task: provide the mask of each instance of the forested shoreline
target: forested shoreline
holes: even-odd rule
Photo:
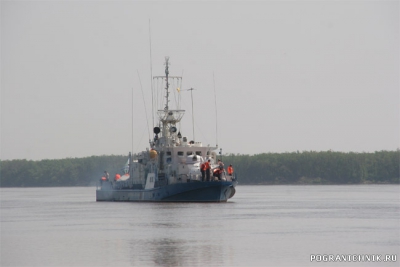
[[[395,151],[379,151],[371,153],[338,152],[330,151],[317,152],[311,151],[284,153],[265,153],[253,155],[230,154],[221,156],[226,167],[232,163],[240,184],[352,184],[375,183],[386,183],[399,184],[399,172],[400,151]],[[82,158],[73,158],[35,161],[27,160],[9,160],[1,161],[1,172],[0,187],[46,187],[69,186],[91,186],[95,185],[106,169],[112,177],[115,173],[120,173],[123,166],[127,160],[127,156],[117,155],[109,156],[94,156]]]

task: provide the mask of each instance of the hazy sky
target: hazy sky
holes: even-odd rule
[[[148,147],[149,136],[144,101],[147,105],[148,122],[152,129],[150,77],[149,20],[151,28],[153,75],[164,75],[164,56],[170,56],[170,75],[183,75],[182,89],[193,88],[196,140],[211,145],[218,143],[224,152],[248,154],[308,150],[361,151],[394,150],[399,147],[399,1],[162,1],[1,1],[1,159],[46,159],[116,154],[126,154],[133,149],[135,153]],[[182,108],[187,110],[181,129],[182,135],[192,138],[192,129],[190,92],[181,91]],[[217,137],[213,75],[215,80],[218,132]],[[132,106],[134,111],[132,140]],[[141,91],[139,76],[143,88],[144,100]]]

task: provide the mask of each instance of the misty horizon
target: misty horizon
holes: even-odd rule
[[[22,159],[34,160],[90,157],[96,155],[126,155],[131,151],[135,153],[149,148],[148,139],[152,139],[151,76],[164,75],[164,56],[170,56],[170,75],[183,76],[182,89],[193,88],[195,131],[195,137],[205,145],[215,146],[217,142],[224,154],[248,154],[323,151],[366,153],[384,150],[391,151],[399,149],[399,3],[395,1],[366,2],[362,1],[346,2],[274,2],[142,2],[138,1],[94,2],[25,2],[1,1],[1,160]],[[189,91],[181,90],[181,106],[186,112],[179,130],[191,140],[192,130],[191,96]],[[150,36],[152,57],[150,63]]]

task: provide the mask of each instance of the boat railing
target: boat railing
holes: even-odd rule
[[[98,181],[96,185],[96,190],[112,189],[113,187],[112,182],[110,181]]]
[[[201,175],[197,174],[190,174],[188,177],[189,180],[197,181],[201,181]]]
[[[168,179],[160,179],[162,180],[158,179],[160,180],[155,181],[155,185],[154,186],[155,188],[160,187],[167,186],[168,184]]]
[[[183,181],[187,181],[188,177],[188,175],[186,174],[181,174],[177,176],[178,180],[178,181],[183,182]]]
[[[236,179],[236,174],[234,173],[231,175],[224,173],[223,176],[226,180],[227,181],[235,181]]]

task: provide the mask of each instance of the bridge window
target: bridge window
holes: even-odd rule
[[[183,157],[184,156],[184,152],[182,151],[178,151],[177,154],[179,157]]]
[[[196,155],[201,156],[201,151],[196,151]]]
[[[191,151],[187,151],[187,155],[189,156],[193,154],[193,152]]]

